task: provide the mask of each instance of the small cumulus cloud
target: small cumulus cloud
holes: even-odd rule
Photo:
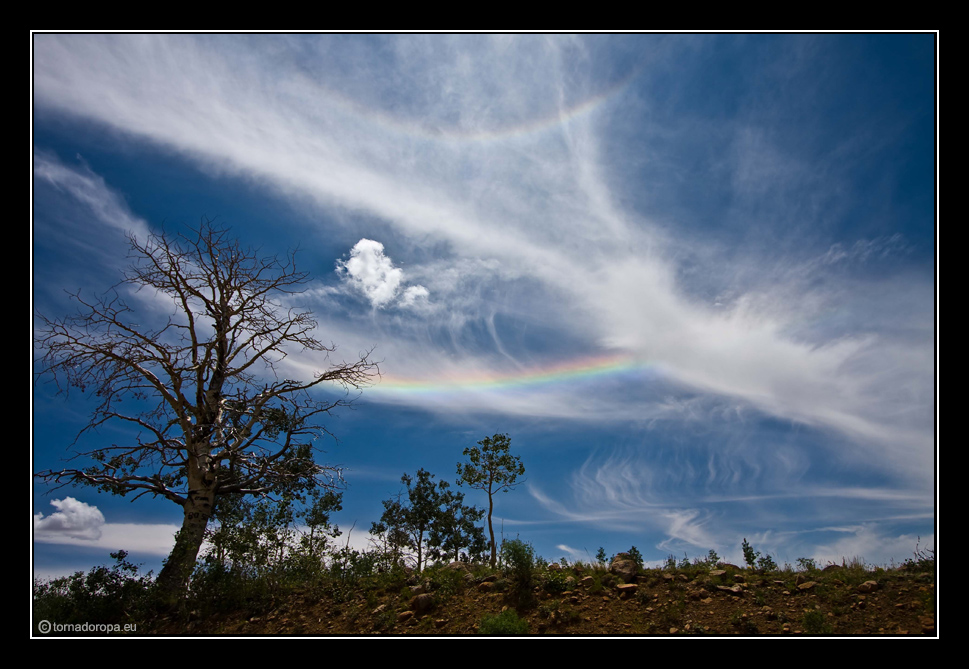
[[[93,541],[100,539],[105,521],[104,516],[98,508],[77,500],[71,497],[67,497],[62,500],[52,500],[51,504],[59,510],[45,517],[42,513],[34,514],[34,530],[36,535],[49,537],[60,536]]]
[[[429,292],[423,285],[409,286],[400,291],[404,280],[403,270],[394,266],[392,259],[385,254],[383,243],[364,238],[357,242],[352,248],[348,259],[337,262],[337,271],[348,284],[365,295],[374,309],[386,307],[395,303],[402,308],[419,308],[428,304]]]
[[[404,308],[421,308],[428,305],[429,296],[429,292],[423,285],[415,285],[407,288],[403,293],[400,300],[400,306]]]

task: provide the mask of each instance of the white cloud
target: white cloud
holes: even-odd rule
[[[363,238],[350,250],[350,259],[337,262],[337,270],[350,284],[364,293],[375,309],[386,306],[395,299],[403,276],[403,270],[394,267],[391,259],[384,254],[384,246],[379,242]]]
[[[130,523],[103,523],[98,528],[98,536],[86,538],[65,533],[47,532],[43,533],[35,532],[34,540],[39,543],[83,546],[102,549],[109,552],[123,549],[132,553],[165,556],[169,555],[174,544],[174,537],[180,527],[174,524]]]
[[[149,228],[146,222],[132,213],[127,204],[121,196],[107,185],[103,177],[93,172],[79,155],[79,164],[75,166],[66,165],[57,157],[48,153],[34,151],[34,173],[35,177],[68,194],[78,203],[87,209],[99,223],[135,235],[140,239],[144,239],[148,236]]]
[[[42,540],[63,537],[83,540],[88,542],[100,539],[102,535],[102,529],[105,524],[104,516],[98,508],[79,501],[71,497],[67,497],[62,500],[52,500],[50,504],[59,510],[45,517],[41,512],[34,514],[33,521],[35,537]]]
[[[420,284],[406,288],[401,297],[400,302],[400,306],[404,308],[418,309],[428,306],[429,290]]]
[[[613,133],[625,118],[638,119],[635,97],[626,97],[621,107],[609,105],[608,84],[592,85],[595,54],[580,37],[403,37],[385,40],[391,59],[378,61],[377,51],[351,37],[302,41],[299,51],[283,38],[152,36],[41,35],[35,38],[35,94],[38,106],[80,116],[163,146],[213,171],[250,178],[301,194],[320,208],[377,218],[410,243],[437,250],[433,259],[454,268],[488,267],[501,285],[488,293],[465,272],[439,277],[414,271],[422,284],[407,287],[404,275],[375,240],[361,239],[338,268],[347,284],[364,295],[375,310],[393,307],[421,310],[431,293],[449,308],[433,311],[454,345],[446,349],[420,331],[385,331],[379,344],[395,374],[504,364],[518,353],[468,347],[460,329],[472,330],[514,301],[535,308],[511,314],[521,333],[535,325],[567,336],[583,351],[619,350],[654,363],[679,386],[819,430],[836,432],[861,445],[858,457],[928,481],[932,400],[932,336],[905,337],[880,325],[926,322],[919,304],[932,304],[932,280],[872,280],[871,285],[849,284],[829,272],[849,259],[871,261],[904,244],[894,235],[846,248],[835,243],[807,281],[788,272],[803,263],[794,231],[814,223],[810,208],[785,214],[780,246],[764,253],[731,233],[729,225],[706,237],[661,209],[662,233],[650,207],[623,204],[643,180],[621,178],[621,165],[662,160],[675,132],[694,136],[689,145],[735,137],[724,165],[739,199],[730,219],[769,220],[756,203],[787,213],[789,201],[769,194],[814,201],[838,187],[835,161],[811,162],[747,118],[730,119],[713,129],[690,124],[649,131],[629,154],[615,150],[627,138]],[[487,410],[553,415],[568,414],[578,398],[554,387],[483,403]],[[603,398],[604,409],[586,415],[649,416],[664,408],[636,400]],[[480,409],[480,395],[443,394],[413,399],[450,411],[457,402]],[[354,345],[373,346],[374,322],[344,325]],[[664,63],[675,64],[678,49],[694,50],[697,42],[672,40],[659,47]],[[238,55],[265,43],[276,49],[271,67]],[[696,283],[735,298],[719,307],[696,298]],[[296,62],[304,57],[355,67],[323,67],[311,80]],[[900,306],[877,296],[896,296],[903,282],[914,299]],[[404,81],[408,95],[392,95]]]
[[[383,243],[364,238],[358,241],[351,249],[349,259],[337,261],[337,271],[348,284],[365,295],[374,309],[386,307],[396,302],[403,308],[418,308],[427,305],[430,292],[422,285],[409,286],[400,293],[404,277],[403,270],[394,266],[392,259],[385,254]]]

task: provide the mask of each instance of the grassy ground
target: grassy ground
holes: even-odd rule
[[[535,565],[497,570],[480,567],[433,567],[418,575],[399,570],[358,574],[328,570],[318,574],[264,573],[254,577],[229,572],[209,573],[194,580],[192,592],[179,610],[161,612],[151,602],[150,581],[119,565],[34,588],[34,635],[42,619],[59,623],[94,622],[128,625],[130,635],[315,635],[338,636],[379,635],[687,635],[742,636],[767,635],[936,635],[936,562],[924,555],[896,569],[872,568],[855,562],[820,568],[756,570],[706,562],[638,571],[631,588],[601,565]],[[82,633],[115,635],[126,633],[123,628]]]

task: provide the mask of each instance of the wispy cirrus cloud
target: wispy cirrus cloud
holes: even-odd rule
[[[327,316],[328,335],[351,351],[377,348],[388,378],[426,383],[426,388],[368,393],[373,401],[427,409],[444,416],[480,414],[642,427],[667,437],[678,430],[713,434],[708,443],[698,439],[675,461],[671,445],[635,444],[643,458],[618,449],[599,466],[577,464],[570,496],[543,497],[549,511],[578,518],[607,517],[624,522],[647,509],[657,510],[655,526],[674,542],[717,541],[708,521],[717,500],[767,499],[784,491],[818,492],[821,477],[852,470],[871,487],[930,493],[933,473],[933,276],[923,245],[932,219],[916,205],[894,206],[926,169],[893,153],[899,139],[916,146],[928,139],[908,95],[878,88],[875,60],[854,58],[855,42],[831,36],[321,36],[37,35],[34,96],[40,113],[83,121],[176,155],[199,171],[236,180],[286,199],[327,235],[338,227],[346,245],[318,262],[331,269],[304,298]],[[35,157],[37,179],[68,193],[81,206],[123,228],[144,226],[91,170]],[[572,381],[486,387],[473,381],[504,379],[599,355],[637,361],[636,370]],[[314,369],[313,357],[292,355],[285,364]],[[687,494],[679,498],[670,473],[676,471]],[[891,110],[879,100],[900,99]]]

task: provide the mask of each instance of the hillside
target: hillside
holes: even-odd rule
[[[242,609],[206,614],[198,610],[148,621],[138,633],[172,635],[477,635],[485,629],[502,635],[516,631],[532,635],[851,635],[935,635],[935,574],[902,569],[867,569],[856,564],[804,571],[781,570],[764,574],[725,564],[710,569],[640,570],[627,585],[613,564],[609,571],[582,565],[569,566],[551,565],[533,572],[533,585],[520,595],[512,578],[457,563],[425,571],[424,575],[378,579],[359,588],[321,588],[303,592],[295,591],[268,604],[256,614]],[[505,618],[484,622],[508,608]]]

